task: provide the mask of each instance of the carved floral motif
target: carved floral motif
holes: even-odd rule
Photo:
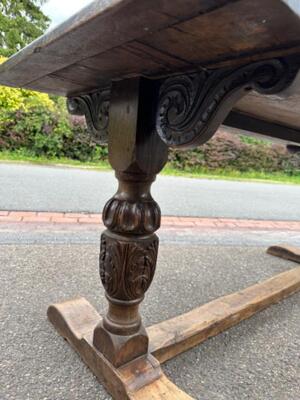
[[[223,68],[214,70],[202,70],[198,72],[170,77],[163,81],[161,86],[156,121],[156,129],[161,138],[168,146],[188,148],[194,147],[204,143],[211,138],[239,99],[251,90],[266,94],[278,93],[289,85],[294,78],[298,69],[298,64],[289,62],[283,59],[271,59],[271,60],[256,62],[234,69]],[[95,141],[101,144],[107,143],[109,114],[110,88],[106,88],[92,93],[68,98],[68,105],[69,113],[77,115],[85,115],[89,131]]]
[[[104,287],[109,296],[121,300],[136,300],[142,297],[148,289],[153,279],[156,265],[158,249],[158,239],[155,234],[149,239],[131,242],[109,237],[106,233],[102,233],[101,241],[100,266],[100,276]]]
[[[89,94],[72,97],[68,98],[67,102],[68,110],[71,114],[76,115],[85,115],[87,124],[89,131],[93,138],[95,142],[102,144],[107,143],[108,134],[109,110],[110,93],[110,89],[104,89],[99,91]]]
[[[224,120],[235,104],[239,99],[252,89],[260,93],[269,94],[276,93],[288,86],[295,75],[295,68],[291,68],[285,61],[278,59],[253,63],[233,70],[224,69],[212,70],[204,70],[191,74],[172,77],[165,80],[161,86],[156,125],[158,133],[164,142],[169,146],[190,148],[202,144],[211,138],[219,126]]]

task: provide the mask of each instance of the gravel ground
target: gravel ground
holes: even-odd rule
[[[102,400],[110,398],[66,342],[60,338],[46,319],[47,306],[51,303],[80,296],[86,297],[102,314],[105,308],[104,293],[98,278],[98,246],[87,244],[47,244],[40,245],[2,245],[0,256],[1,272],[0,311],[1,339],[0,378],[0,400]],[[175,358],[164,365],[165,372],[174,382],[197,400],[299,400],[300,382],[300,295],[296,294],[283,302],[268,309],[236,327]],[[156,277],[142,308],[145,324],[149,325],[184,312],[217,297],[243,288],[296,265],[267,255],[262,247],[223,246],[219,245],[199,246],[162,243]]]

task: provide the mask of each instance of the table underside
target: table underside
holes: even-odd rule
[[[163,0],[111,0],[106,2],[96,0],[85,9],[14,56],[0,68],[0,84],[27,88],[70,97],[94,91],[110,86],[112,81],[140,76],[155,79],[181,73],[188,73],[206,69],[233,68],[260,60],[298,55],[300,51],[300,26],[296,2],[283,0],[184,0],[169,1]],[[292,142],[299,142],[300,118],[300,85],[297,81],[288,94],[284,93],[279,96],[246,96],[234,105],[234,112],[223,122],[228,126],[272,136]]]

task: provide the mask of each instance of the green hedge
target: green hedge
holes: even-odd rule
[[[234,134],[220,130],[212,139],[202,146],[194,150],[184,152],[171,150],[169,158],[172,166],[179,169],[192,170],[195,168],[206,169],[211,171],[228,169],[242,171],[281,172],[291,175],[298,175],[300,172],[300,154],[291,154],[286,150],[286,146],[268,141],[257,140]]]
[[[94,144],[89,136],[83,119],[69,116],[60,101],[53,109],[40,105],[27,110],[1,111],[0,116],[0,149],[8,151],[24,150],[34,156],[40,156],[52,158],[67,157],[75,160],[86,161],[107,160],[107,147]],[[221,130],[208,142],[195,150],[185,151],[171,150],[169,157],[170,167],[186,170],[205,169],[210,171],[226,169],[244,171],[282,172],[292,175],[300,173],[300,154],[288,154],[284,145],[248,139],[242,136],[230,134]]]
[[[103,148],[92,143],[82,120],[75,118],[71,121],[65,110],[60,111],[59,106],[53,111],[41,106],[27,110],[7,111],[1,112],[0,139],[0,149],[7,151],[26,150],[27,153],[33,156],[42,156],[50,158],[56,158],[65,157],[82,161],[86,161],[104,158],[107,154],[107,149]]]
[[[11,88],[0,86],[0,151],[13,151],[25,150],[25,153],[34,156],[40,156],[52,158],[66,157],[83,161],[98,159],[107,155],[107,150],[92,143],[88,135],[83,121],[79,118],[75,118],[71,120],[67,112],[64,99],[28,90]],[[6,59],[0,56],[0,64]]]

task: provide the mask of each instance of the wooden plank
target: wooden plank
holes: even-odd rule
[[[300,248],[294,247],[287,245],[276,245],[268,248],[267,253],[271,255],[275,256],[298,263],[300,263]]]
[[[112,366],[93,345],[93,330],[101,318],[88,301],[83,298],[77,299],[50,306],[48,310],[48,317],[50,321],[58,331],[80,355],[82,359],[105,387],[115,400],[193,400],[192,398],[168,380],[161,370],[159,362],[149,355],[140,358],[117,369]]]
[[[146,386],[135,393],[131,396],[131,400],[192,400],[194,399],[181,390],[168,379],[163,375],[160,379],[147,386]],[[198,400],[201,400],[201,397],[197,397]]]
[[[246,134],[253,136],[260,136],[271,137],[280,141],[300,143],[300,128],[296,129],[288,127],[288,126],[267,121],[262,119],[256,118],[251,115],[242,113],[236,111],[232,111],[228,116],[223,123],[224,126],[229,126],[231,132],[235,133],[235,129],[238,129],[237,133],[240,134],[240,130],[244,130]]]
[[[169,320],[162,322],[147,329],[150,340],[150,352],[162,363],[187,350],[239,323],[241,321],[251,317],[258,312],[271,305],[300,290],[300,267],[282,273],[262,282],[238,292],[222,297],[182,315]]]
[[[154,31],[177,21],[172,17],[159,13],[156,8],[149,7],[149,1],[112,0],[105,2],[98,0],[92,3],[82,11],[64,23],[35,41],[0,67],[0,83],[9,85],[13,82],[14,86],[22,86],[27,85],[36,80],[87,58],[121,45],[138,37],[144,36],[147,32],[145,28],[149,23]]]
[[[130,52],[132,54],[136,54],[147,62],[154,61],[159,65],[163,66],[162,71],[171,71],[175,69],[178,70],[191,68],[193,66],[188,61],[182,60],[177,58],[172,55],[165,54],[165,53],[137,41],[134,41],[126,45],[126,47]],[[154,72],[152,69],[151,73],[153,76]],[[156,74],[160,71],[155,71]]]
[[[157,71],[166,70],[166,65],[159,59],[154,57],[150,57],[138,51],[131,45],[125,45],[120,47],[95,56],[79,62],[79,64],[93,69],[98,71],[98,76],[109,81],[111,79],[119,77],[142,75],[149,75],[153,70]]]
[[[89,88],[86,84],[81,84],[68,80],[64,78],[53,75],[49,75],[45,77],[36,81],[35,82],[35,86],[34,90],[42,92],[46,92],[52,94],[64,96],[66,92],[70,93],[70,94],[83,92]],[[31,85],[23,87],[26,89],[31,89]],[[94,86],[89,86],[90,90],[92,90]]]
[[[234,1],[224,7],[181,23],[142,39],[142,43],[150,45],[154,48],[195,64],[206,65],[229,58],[238,58],[243,55],[253,52],[260,53],[273,48],[282,48],[290,43],[299,45],[300,27],[298,16],[291,14],[290,10],[285,4],[271,0]]]
[[[162,322],[147,329],[150,339],[150,354],[133,361],[119,368],[114,368],[93,345],[93,335],[94,329],[101,319],[98,313],[85,299],[81,298],[50,306],[48,310],[48,318],[60,334],[68,341],[115,399],[124,400],[193,400],[190,396],[183,392],[165,377],[160,368],[159,362],[164,362],[248,318],[265,308],[300,290],[300,267],[281,273],[265,281],[238,292],[215,300],[178,317]]]
[[[188,0],[188,5],[185,0],[178,0],[170,2],[165,0],[113,0],[107,1],[95,0],[84,9],[66,21],[25,48],[0,67],[0,83],[5,85],[20,86],[28,85],[36,80],[73,64],[122,45],[136,39],[146,36],[186,19],[216,7],[222,6],[233,0],[205,0],[200,2],[196,0]]]
[[[220,57],[201,63],[202,67],[209,69],[223,68],[228,67],[230,68],[252,63],[257,61],[270,59],[282,57],[294,56],[299,55],[300,51],[300,41],[296,41],[288,44],[283,47],[266,47],[262,49],[258,52],[255,49],[249,52],[242,52],[237,55],[236,53],[227,54],[225,57]]]
[[[235,109],[243,113],[271,122],[294,128],[300,127],[300,93],[296,93],[286,98],[274,95],[265,96],[254,93],[250,93],[242,99],[235,105]],[[300,88],[300,84],[298,83],[298,88]]]
[[[256,59],[270,55],[281,56],[288,52],[294,54],[299,52],[300,40],[300,29],[299,18],[286,4],[278,0],[172,0],[111,0],[107,2],[96,0],[82,11],[55,29],[34,42],[0,66],[0,83],[6,85],[24,87],[67,95],[75,93],[68,90],[68,85],[61,88],[55,85],[48,86],[48,77],[54,75],[82,85],[84,91],[99,88],[99,82],[104,81],[105,87],[113,79],[120,79],[129,74],[158,76],[202,66],[222,65],[229,62],[235,65],[246,58]],[[103,76],[81,70],[82,65],[103,72]],[[127,56],[116,58],[115,52],[120,48],[128,51]],[[109,64],[113,66],[111,75],[108,68]],[[130,49],[133,60],[128,55]],[[132,66],[134,60],[138,61]]]
[[[68,81],[78,84],[82,87],[84,82],[84,87],[95,87],[95,85],[101,87],[106,84],[106,81],[99,71],[93,68],[84,65],[74,64],[70,66],[60,70],[50,75],[49,76]]]

